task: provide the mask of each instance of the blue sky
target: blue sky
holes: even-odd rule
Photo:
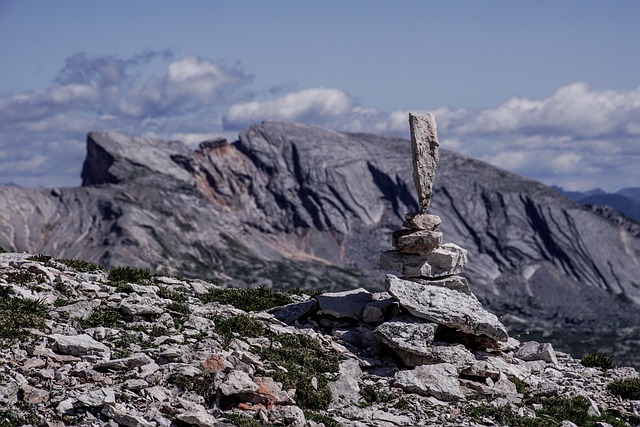
[[[3,63],[0,84],[0,182],[12,181],[24,186],[79,186],[86,133],[92,130],[114,130],[129,134],[179,139],[191,144],[216,135],[234,139],[239,130],[266,119],[298,120],[338,130],[372,132],[408,137],[407,114],[410,110],[435,112],[442,146],[544,182],[579,191],[599,186],[610,191],[640,183],[640,81],[640,1],[358,1],[172,1],[152,0],[95,2],[71,0],[61,2],[0,0],[0,57]]]

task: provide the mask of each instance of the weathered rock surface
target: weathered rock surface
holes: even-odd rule
[[[302,313],[289,327],[268,312],[248,311],[206,299],[208,293],[222,288],[201,280],[154,276],[145,283],[130,286],[109,282],[107,271],[80,272],[55,260],[27,260],[29,254],[0,254],[0,332],[18,326],[6,323],[12,314],[5,307],[21,307],[26,298],[40,301],[48,314],[44,323],[25,325],[11,336],[0,335],[0,422],[9,425],[170,427],[172,423],[199,426],[228,426],[230,417],[234,422],[317,427],[320,420],[351,426],[416,426],[441,427],[505,425],[497,414],[511,413],[518,417],[531,417],[552,398],[566,399],[583,395],[594,418],[608,410],[629,421],[636,420],[637,402],[613,396],[606,387],[613,381],[639,376],[633,368],[619,368],[606,371],[585,367],[565,353],[554,352],[555,360],[549,358],[549,347],[536,343],[511,343],[511,348],[488,353],[451,342],[441,343],[442,331],[435,327],[431,354],[422,354],[432,334],[424,329],[412,334],[413,325],[429,325],[405,312],[394,320],[385,319],[377,328],[358,319],[328,316],[319,311]],[[304,356],[288,372],[312,366],[318,370],[301,382],[285,385],[276,376],[286,379],[284,361],[271,355],[280,348],[289,360]],[[134,318],[119,310],[122,303],[133,300],[143,301],[151,315]],[[323,351],[314,358],[312,345],[289,353],[282,345],[305,335]],[[35,263],[56,281],[40,280],[30,266]],[[375,293],[368,305],[388,302],[389,294]],[[85,307],[89,311],[82,318],[74,316],[69,306]],[[403,352],[416,363],[409,365],[388,350]],[[255,323],[237,323],[232,330],[224,329],[224,319]],[[303,303],[313,298],[297,294],[293,300]],[[77,355],[55,353],[62,348]],[[327,361],[336,357],[335,370]],[[258,324],[263,335],[254,335]]]
[[[393,275],[387,275],[386,284],[388,292],[396,298],[401,306],[409,311],[412,315],[474,335],[484,335],[498,342],[506,342],[509,338],[505,328],[499,321],[496,316],[486,311],[476,299],[469,296],[443,287],[424,285],[415,282],[400,279]]]
[[[0,187],[0,245],[8,250],[50,254],[57,257],[80,258],[108,265],[133,265],[159,272],[201,277],[237,285],[300,286],[312,289],[340,290],[364,286],[371,291],[380,284],[378,253],[388,248],[389,235],[406,213],[420,210],[407,160],[411,154],[410,141],[367,134],[342,134],[307,125],[268,121],[243,131],[237,142],[209,141],[192,151],[184,145],[106,133],[89,135],[82,188],[36,189]],[[438,230],[468,251],[469,261],[465,271],[478,298],[507,324],[515,335],[524,332],[561,339],[563,349],[573,348],[578,356],[585,351],[609,351],[640,366],[640,354],[631,343],[640,338],[640,286],[640,239],[637,233],[609,215],[604,218],[543,185],[462,156],[443,150],[429,210],[447,219]],[[417,228],[429,229],[435,226],[423,224]]]
[[[443,234],[440,232],[424,230],[401,230],[394,232],[392,236],[393,244],[397,251],[404,253],[427,254],[442,245]]]
[[[444,363],[439,364],[418,366],[412,370],[400,371],[395,376],[395,385],[406,391],[416,393],[427,396],[432,396],[445,401],[457,400],[463,398],[464,396],[459,383],[456,369],[453,365]]]
[[[395,251],[389,251],[383,252],[380,258],[381,269],[393,271],[400,273],[403,277],[419,277],[438,278],[462,273],[467,261],[467,251],[464,249],[452,243],[446,243],[425,254],[402,253]]]
[[[409,121],[411,137],[411,144],[413,155],[413,177],[418,195],[418,201],[421,213],[427,213],[432,193],[432,189],[435,178],[435,173],[439,160],[439,145],[437,133],[437,128],[434,116],[430,114],[420,115],[409,114]]]

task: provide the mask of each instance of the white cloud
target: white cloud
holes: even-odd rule
[[[329,88],[313,88],[287,94],[275,99],[264,101],[255,101],[232,105],[224,116],[225,127],[240,128],[267,119],[296,121],[294,120],[308,121],[314,123],[322,122],[328,120],[334,120],[338,117],[351,115],[355,105],[354,100],[347,94],[341,90]]]

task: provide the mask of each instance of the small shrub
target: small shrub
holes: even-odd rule
[[[36,300],[21,298],[12,298],[6,295],[0,295],[0,338],[19,338],[23,335],[25,327],[29,327],[39,329],[45,328],[45,321],[48,317],[48,307],[40,300]]]
[[[210,404],[215,401],[216,394],[216,390],[214,387],[215,382],[213,377],[209,374],[205,374],[197,376],[189,376],[182,374],[171,374],[167,380],[168,383],[174,384],[181,388],[184,391],[192,391],[204,398],[206,402]]]
[[[150,280],[151,275],[148,269],[137,268],[133,267],[124,266],[120,267],[116,267],[112,268],[109,272],[108,279],[111,282],[116,284],[131,283],[143,284]]]
[[[613,381],[607,385],[607,389],[613,394],[621,397],[624,399],[636,400],[640,400],[640,378],[628,378],[626,379]]]
[[[223,289],[214,289],[200,296],[203,303],[216,302],[223,304],[229,304],[244,311],[263,311],[271,308],[288,304],[294,301],[287,295],[280,292],[262,288],[225,288]]]
[[[104,268],[98,264],[93,263],[82,260],[70,259],[56,259],[56,261],[74,269],[79,272],[87,272],[102,271]]]
[[[519,393],[523,394],[527,391],[528,387],[528,386],[525,381],[522,380],[514,376],[515,377],[510,377],[509,379],[516,387],[516,391]]]
[[[603,353],[591,353],[583,356],[581,360],[581,364],[586,367],[595,367],[603,369],[603,370],[614,369],[616,368],[616,364],[612,360],[611,356]]]
[[[68,299],[64,298],[59,298],[54,301],[54,306],[57,307],[62,307],[70,304],[71,303]]]
[[[7,253],[7,252],[4,248],[0,246],[0,254],[3,253]]]
[[[114,328],[122,319],[122,315],[117,311],[109,309],[104,309],[98,308],[92,312],[90,316],[86,319],[81,320],[77,323],[84,329],[102,326],[103,327]]]
[[[321,423],[325,425],[325,427],[338,427],[338,422],[334,419],[328,416],[323,415],[309,410],[304,410],[305,419],[313,421],[317,423]]]
[[[248,416],[239,414],[223,414],[223,417],[229,420],[234,425],[240,427],[263,427],[263,425],[257,420]]]
[[[165,286],[160,286],[157,295],[165,299],[169,299],[173,301],[179,303],[183,303],[189,299],[183,289],[180,291],[171,289]]]
[[[35,275],[27,271],[16,271],[7,273],[7,282],[11,283],[23,285],[35,281]]]
[[[364,406],[368,406],[374,403],[386,403],[392,400],[392,395],[387,391],[383,388],[378,385],[366,385],[360,389],[360,394],[365,403]]]
[[[281,345],[260,349],[259,353],[263,359],[269,360],[286,369],[286,372],[278,371],[273,373],[274,379],[283,383],[284,388],[296,388],[296,402],[302,409],[321,410],[326,409],[330,403],[332,398],[325,372],[333,373],[338,371],[338,357],[335,352],[326,350],[314,339],[305,335],[271,335],[272,342],[277,342]],[[317,388],[312,384],[315,377]]]
[[[557,397],[546,399],[543,403],[543,408],[537,412],[537,415],[544,414],[561,421],[566,420],[570,421],[581,426],[586,424],[591,421],[593,417],[588,414],[590,404],[586,398],[582,396],[578,396],[571,398],[565,398]]]
[[[50,264],[50,260],[52,259],[52,256],[40,254],[25,258],[30,261],[40,262],[46,264]]]
[[[237,335],[241,337],[259,337],[264,335],[265,331],[265,327],[258,321],[247,315],[239,315],[226,318],[218,316],[209,316],[214,322],[214,330],[220,337],[222,341],[222,345],[227,349],[232,339]]]

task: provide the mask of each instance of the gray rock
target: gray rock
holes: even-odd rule
[[[404,365],[413,367],[426,364],[449,363],[455,366],[458,372],[473,365],[476,361],[474,355],[462,345],[445,344],[433,342],[438,324],[427,322],[411,317],[403,317],[390,320],[377,327],[374,333],[399,356]]]
[[[290,304],[278,309],[273,314],[275,318],[289,325],[293,325],[298,320],[317,310],[318,306],[318,302],[314,299],[309,299],[311,300]]]
[[[254,393],[258,391],[259,387],[251,378],[247,373],[239,370],[232,370],[227,375],[219,388],[221,393],[226,396],[242,394]]]
[[[107,404],[111,404],[115,403],[115,390],[110,388],[102,388],[97,390],[91,391],[77,396],[76,401],[78,405],[88,407],[101,407]]]
[[[441,222],[441,218],[436,215],[420,213],[407,213],[404,218],[403,227],[412,229],[417,230],[421,230],[436,231]]]
[[[428,254],[438,247],[442,245],[443,234],[441,232],[424,230],[397,230],[392,235],[392,244],[396,250],[403,253],[422,254]]]
[[[57,353],[82,357],[85,356],[95,356],[107,360],[111,353],[109,348],[103,344],[95,340],[87,334],[73,335],[52,334],[47,337],[51,340],[51,349]]]
[[[446,243],[427,254],[406,254],[395,251],[389,251],[383,252],[380,258],[380,265],[383,270],[399,272],[402,276],[409,277],[433,277],[435,278],[459,274],[463,271],[467,261],[467,251],[464,249],[452,243]]]
[[[363,374],[358,361],[355,359],[349,359],[340,363],[339,370],[339,378],[335,381],[329,382],[328,385],[332,393],[332,401],[329,407],[334,409],[357,404],[361,398],[360,393],[359,381]]]
[[[362,288],[352,290],[332,293],[324,293],[315,297],[323,313],[339,318],[344,317],[356,319],[360,319],[368,303],[372,301],[372,294],[368,291]]]
[[[539,343],[535,341],[529,341],[521,344],[520,348],[514,353],[514,356],[525,361],[532,361],[541,360],[558,366],[558,361],[552,346],[550,343]]]
[[[437,128],[434,115],[429,113],[424,115],[417,115],[409,114],[409,120],[411,136],[411,143],[413,158],[413,179],[417,190],[420,209],[421,213],[427,213],[432,193],[433,184],[435,177],[435,173],[439,160],[439,144],[437,134]]]
[[[194,409],[188,410],[177,415],[176,417],[179,421],[200,427],[216,427],[226,425],[217,421],[215,417],[206,412],[204,408],[200,409]]]
[[[130,414],[128,409],[123,405],[118,403],[111,403],[104,406],[101,412],[102,414],[118,423],[119,426],[134,427],[155,427],[157,424],[146,421],[143,416]]]
[[[445,363],[419,366],[411,370],[400,371],[395,374],[394,381],[394,385],[402,389],[407,392],[420,394],[426,396],[432,396],[445,401],[449,401],[462,399],[464,396],[459,383],[456,369],[453,365]]]
[[[462,293],[471,297],[476,298],[469,287],[467,279],[461,276],[449,276],[444,278],[438,279],[426,279],[418,277],[405,277],[404,279],[418,283],[424,285],[443,287],[449,289]]]
[[[375,300],[367,304],[362,316],[364,322],[367,323],[378,324],[383,322],[387,319],[398,314],[399,310],[399,305],[395,299],[390,297],[382,300]]]
[[[278,420],[280,420],[285,426],[294,427],[305,427],[307,423],[304,413],[299,407],[291,405],[292,406],[277,406],[270,410],[269,414]]]
[[[127,370],[146,365],[150,364],[154,362],[150,357],[143,353],[139,353],[128,357],[119,359],[113,359],[108,361],[97,363],[94,368],[97,370],[109,369],[112,370]]]
[[[484,335],[499,342],[507,342],[508,336],[506,329],[499,321],[496,316],[486,311],[476,299],[464,294],[445,288],[434,286],[426,286],[410,281],[400,279],[393,275],[387,275],[386,284],[388,292],[396,298],[402,307],[406,309],[415,316],[474,335]]]

